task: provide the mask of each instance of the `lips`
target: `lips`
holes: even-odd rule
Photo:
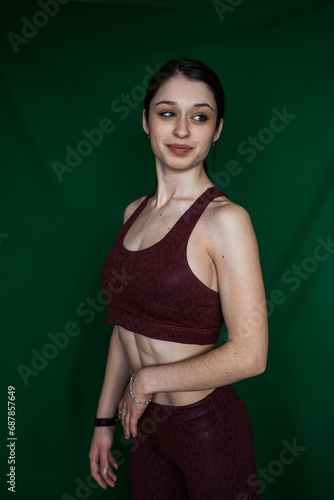
[[[193,148],[187,145],[179,144],[169,144],[168,146],[173,148],[174,149],[191,149]]]
[[[187,154],[187,153],[194,148],[191,147],[186,145],[180,144],[169,144],[168,147],[174,154],[181,155]]]

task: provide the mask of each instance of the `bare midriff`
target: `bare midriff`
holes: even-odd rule
[[[212,350],[216,344],[203,345],[193,344],[185,344],[151,338],[130,331],[118,325],[119,338],[122,345],[130,373],[134,373],[145,367],[160,365],[177,362],[203,354]],[[186,405],[194,403],[205,397],[212,392],[214,388],[209,389],[183,392],[158,392],[153,395],[152,401],[159,404],[178,406]]]

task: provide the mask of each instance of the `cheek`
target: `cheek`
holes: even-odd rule
[[[153,118],[151,121],[151,126],[152,134],[157,136],[161,134],[163,134],[169,131],[172,127],[171,122],[160,120],[162,119]]]
[[[199,131],[198,135],[196,138],[196,143],[198,148],[202,149],[206,149],[210,146],[211,142],[211,139],[212,135],[207,131]]]
[[[197,125],[199,126],[193,128],[192,132],[194,135],[195,139],[198,144],[202,144],[204,146],[208,143],[210,143],[211,139],[212,138],[214,134],[214,130],[212,126],[208,124],[206,125]]]

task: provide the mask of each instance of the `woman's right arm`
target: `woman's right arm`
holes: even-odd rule
[[[118,327],[116,324],[112,331],[104,379],[98,405],[96,417],[99,418],[108,418],[114,416],[119,402],[129,381],[130,377],[126,360],[124,354],[123,348],[119,338]]]
[[[130,377],[123,349],[119,339],[118,327],[116,324],[112,332],[103,383],[98,405],[96,418],[109,418],[114,416],[119,402],[129,381]],[[106,489],[108,484],[114,488],[117,477],[109,465],[110,464],[117,469],[118,465],[111,453],[111,448],[113,441],[115,430],[115,426],[103,426],[101,427],[95,427],[89,454],[91,474],[100,486]],[[107,473],[103,474],[102,468],[107,468]]]
[[[119,402],[130,379],[130,375],[122,346],[119,337],[118,325],[115,325],[113,330],[111,336],[104,378],[96,415],[97,418],[108,418],[114,416]],[[106,490],[108,484],[114,488],[117,477],[109,467],[109,463],[117,469],[119,466],[111,454],[111,448],[115,431],[115,426],[95,427],[89,454],[91,473],[95,480]],[[145,197],[145,196],[127,205],[124,214],[124,224]],[[101,474],[101,467],[107,467],[107,472],[106,476]]]

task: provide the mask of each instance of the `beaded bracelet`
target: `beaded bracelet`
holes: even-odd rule
[[[137,403],[142,404],[147,404],[152,400],[153,396],[153,393],[152,395],[148,401],[144,402],[138,400],[134,395],[132,391],[132,389],[131,384],[132,380],[136,374],[135,372],[130,379],[130,393],[132,397]]]

